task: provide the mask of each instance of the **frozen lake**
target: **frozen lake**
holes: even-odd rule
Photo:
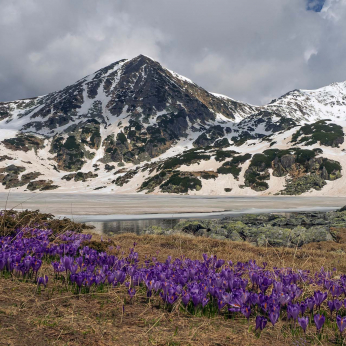
[[[45,193],[0,193],[0,209],[38,209],[43,212],[70,217],[83,221],[94,221],[166,218],[181,218],[222,217],[229,214],[268,212],[307,211],[316,210],[333,210],[346,205],[346,197],[290,197],[286,196],[252,197],[246,196],[236,197],[214,196],[157,195],[141,195],[83,194]]]
[[[151,214],[161,214],[165,215],[178,214],[224,213],[229,212],[255,212],[255,210],[279,211],[296,210],[319,210],[333,208],[339,208],[346,205],[346,197],[290,197],[286,196],[252,197],[246,196],[236,197],[214,196],[157,195],[141,195],[83,194],[45,193],[0,193],[0,210],[5,208],[26,209],[38,209],[43,212],[47,212],[57,215],[65,215],[71,217],[80,215],[93,217],[102,215],[114,217],[118,215],[121,219],[130,218]]]
[[[229,216],[235,216],[246,213],[258,213],[304,211],[326,211],[335,210],[346,205],[346,197],[291,197],[283,196],[255,197],[243,196],[239,197],[209,196],[153,195],[142,195],[79,194],[43,193],[0,193],[0,209],[29,209],[34,210],[38,209],[42,212],[51,213],[57,216],[65,216],[71,218],[75,221],[87,222],[95,226],[97,231],[103,233],[110,233],[137,232],[149,226],[173,227],[180,219],[209,218],[214,219]]]

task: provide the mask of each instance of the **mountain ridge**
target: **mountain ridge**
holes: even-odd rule
[[[283,194],[320,193],[317,191],[337,190],[336,183],[343,181],[344,153],[344,128],[346,124],[346,83],[334,83],[316,90],[295,89],[263,106],[253,106],[216,93],[210,93],[187,78],[165,68],[158,62],[142,54],[130,60],[124,59],[113,63],[83,78],[61,90],[33,98],[0,103],[0,189],[30,190],[82,191],[129,192],[215,194]],[[301,158],[299,148],[307,151],[306,161]],[[298,189],[299,183],[307,188]],[[321,155],[328,151],[328,158]]]

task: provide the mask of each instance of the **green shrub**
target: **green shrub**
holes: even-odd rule
[[[77,141],[75,136],[69,136],[63,146],[68,150],[75,150],[79,149],[79,145]]]
[[[214,172],[210,173],[212,172],[204,172],[201,174],[201,178],[204,179],[208,180],[211,179],[215,179],[217,178],[217,174]]]
[[[127,139],[124,133],[123,132],[119,132],[117,136],[117,141],[121,142],[123,144],[127,142]]]
[[[342,168],[339,162],[326,159],[324,159],[322,165],[321,163],[321,168],[322,170],[323,166],[325,167],[328,173],[329,174],[331,174],[335,171],[341,171]]]
[[[202,185],[201,181],[197,178],[193,176],[183,176],[179,175],[182,173],[178,172],[172,175],[166,182],[160,185],[160,189],[164,192],[182,193],[186,193],[190,190],[200,190],[202,186]]]
[[[272,161],[267,155],[263,154],[255,154],[252,159],[250,166],[259,167],[260,167],[264,164],[266,168],[270,168],[271,167],[271,163]]]
[[[322,145],[328,146],[337,147],[344,142],[344,133],[342,127],[336,124],[332,123],[328,123],[327,120],[321,120],[312,124],[308,124],[301,127],[292,137],[292,142],[308,145],[312,145],[318,142]]]
[[[304,165],[316,156],[316,152],[312,150],[309,150],[297,149],[295,153],[296,153],[296,162],[301,164]]]
[[[237,165],[242,164],[244,163],[252,157],[252,155],[248,153],[243,155],[234,156],[232,160],[231,159],[232,164]]]
[[[215,159],[216,161],[221,162],[225,160],[226,158],[230,158],[234,156],[236,154],[238,154],[238,152],[232,150],[222,151],[224,150],[219,150],[216,152]]]
[[[254,185],[255,188],[259,188],[265,190],[269,188],[269,186],[266,182],[262,181],[257,181]]]
[[[233,165],[229,166],[222,166],[217,169],[217,173],[222,174],[231,174],[236,178],[238,178],[241,171],[241,168],[239,168]]]
[[[191,150],[184,153],[179,156],[170,158],[165,161],[162,167],[163,170],[172,169],[176,168],[182,165],[189,165],[195,162],[198,162],[204,160],[209,160],[211,156],[202,152],[196,152],[195,150]]]

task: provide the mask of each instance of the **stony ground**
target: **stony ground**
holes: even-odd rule
[[[264,246],[268,245],[272,246],[299,247],[306,244],[324,241],[337,241],[339,234],[339,229],[346,228],[346,211],[342,209],[331,212],[309,212],[293,213],[259,214],[248,214],[237,217],[227,218],[219,220],[185,220],[180,222],[171,229],[166,229],[156,226],[149,227],[143,231],[143,234],[185,234],[200,237],[205,237],[222,240],[229,240],[241,242],[247,242],[259,246]]]

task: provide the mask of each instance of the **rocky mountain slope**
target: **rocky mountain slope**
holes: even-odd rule
[[[59,91],[35,98],[0,103],[0,190],[76,192],[150,193],[224,194],[228,195],[309,194],[346,195],[343,188],[346,179],[342,171],[346,168],[344,133],[346,122],[346,83],[336,83],[314,91],[294,90],[264,106],[254,106],[234,100],[226,96],[210,93],[186,78],[167,69],[148,57],[141,55],[133,59],[118,61],[94,73]]]

